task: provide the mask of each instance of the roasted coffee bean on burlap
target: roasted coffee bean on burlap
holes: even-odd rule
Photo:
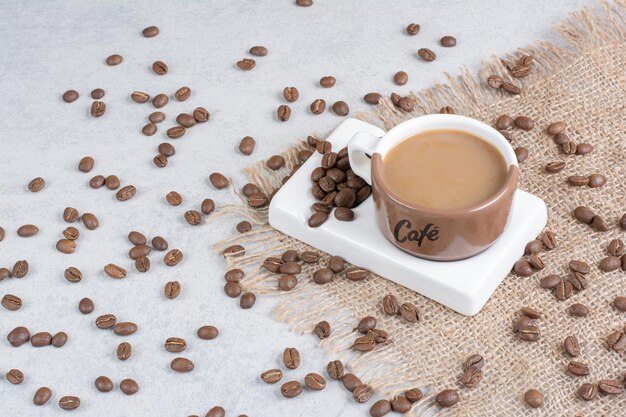
[[[445,408],[450,407],[456,404],[460,399],[459,393],[454,389],[446,389],[441,391],[436,395],[435,400],[438,405]]]
[[[524,396],[524,400],[527,405],[533,408],[538,408],[543,406],[544,398],[543,394],[539,391],[535,389],[530,389],[525,392]]]

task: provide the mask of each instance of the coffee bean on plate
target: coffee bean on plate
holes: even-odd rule
[[[216,338],[219,334],[219,333],[218,329],[214,326],[208,325],[207,325],[200,327],[197,331],[197,335],[200,339],[207,340],[211,340]]]
[[[286,348],[283,353],[283,362],[285,366],[289,369],[297,369],[300,364],[300,356],[299,351],[295,348]]]
[[[271,369],[267,371],[266,371],[261,374],[261,377],[262,381],[268,384],[273,384],[281,380],[283,375],[282,371],[278,369]]]
[[[68,90],[63,94],[62,99],[67,103],[71,103],[78,99],[79,98],[79,94],[77,91],[73,90]]]
[[[328,218],[328,213],[316,212],[312,214],[308,221],[309,228],[310,227],[315,228],[321,226]]]
[[[139,389],[139,385],[138,384],[135,380],[128,378],[121,381],[119,386],[121,391],[126,395],[133,395],[137,393]]]

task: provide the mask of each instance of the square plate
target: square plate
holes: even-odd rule
[[[297,171],[272,199],[269,211],[269,222],[272,227],[327,253],[340,256],[351,263],[367,269],[385,278],[402,285],[465,315],[474,315],[479,312],[498,286],[510,271],[513,265],[523,254],[526,243],[536,238],[546,224],[547,214],[545,203],[539,198],[521,190],[516,191],[509,223],[501,236],[490,248],[475,256],[457,261],[431,261],[415,257],[400,250],[385,238],[378,228],[374,215],[374,201],[369,198],[355,209],[355,219],[350,222],[337,221],[332,214],[323,225],[317,228],[310,228],[306,223],[312,213],[311,205],[317,201],[310,192],[311,187],[310,172],[321,164],[321,155],[316,152]],[[365,131],[380,137],[385,132],[374,126],[355,119],[348,119],[340,124],[327,139],[338,150],[345,146],[356,132]]]

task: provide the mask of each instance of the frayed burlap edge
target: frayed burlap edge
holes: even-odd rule
[[[387,97],[382,100],[375,112],[357,114],[357,118],[388,129],[403,121],[420,115],[434,113],[444,106],[452,106],[458,114],[474,113],[479,109],[519,99],[485,85],[488,75],[496,74],[522,87],[522,98],[536,81],[551,75],[557,70],[574,63],[589,51],[624,43],[626,39],[624,19],[624,0],[613,2],[601,2],[602,10],[594,14],[588,9],[573,13],[569,20],[558,25],[555,30],[567,42],[564,48],[545,42],[538,42],[532,46],[519,49],[505,57],[493,57],[483,65],[476,77],[463,67],[459,76],[446,75],[448,82],[410,95],[415,103],[415,111],[408,113],[398,110]],[[422,386],[420,377],[404,359],[403,350],[392,342],[370,353],[356,354],[348,348],[354,338],[354,326],[358,318],[351,309],[329,295],[325,289],[307,280],[303,280],[290,293],[282,293],[282,299],[274,309],[274,318],[289,323],[293,331],[308,334],[319,320],[327,320],[333,324],[332,336],[320,342],[321,346],[345,363],[349,369],[382,393],[392,396],[408,388],[419,387],[424,389],[427,398],[414,406],[407,415],[428,415],[438,412],[447,414],[428,401],[435,394],[426,386]],[[242,235],[236,235],[215,244],[213,249],[220,254],[228,246],[238,244],[247,248],[244,257],[226,257],[228,268],[240,268],[247,272],[241,283],[245,290],[261,294],[280,294],[276,287],[277,276],[260,268],[265,257],[278,255],[287,249],[295,248],[300,251],[315,249],[276,231],[268,225],[267,209],[249,209],[242,197],[242,205],[221,206],[210,221],[233,214],[247,219],[256,224],[252,231]],[[302,140],[284,153],[286,164],[280,171],[267,170],[264,160],[244,170],[251,180],[268,195],[281,186],[281,181],[297,163],[297,152],[308,147]],[[502,60],[513,62],[523,55],[532,55],[535,59],[532,76],[522,79],[512,79]],[[301,277],[310,276],[313,267],[305,266]],[[328,259],[328,255],[322,254],[322,263]]]

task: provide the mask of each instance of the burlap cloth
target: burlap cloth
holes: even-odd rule
[[[579,385],[607,378],[623,378],[626,367],[626,355],[606,348],[606,335],[624,325],[624,316],[610,304],[616,295],[626,295],[626,274],[620,270],[604,274],[596,268],[611,239],[625,236],[616,223],[626,209],[626,45],[625,2],[612,3],[602,3],[601,11],[580,10],[556,28],[568,45],[562,49],[543,41],[502,58],[513,61],[524,53],[535,57],[531,76],[512,81],[524,87],[521,96],[509,96],[486,86],[485,80],[490,73],[511,79],[498,57],[487,63],[476,77],[464,70],[459,77],[449,77],[449,82],[412,95],[417,107],[410,115],[398,110],[386,98],[374,112],[357,117],[387,129],[411,117],[437,112],[444,105],[452,106],[456,112],[491,124],[502,113],[531,116],[537,123],[530,133],[515,129],[513,145],[527,147],[530,155],[522,165],[520,187],[544,199],[548,208],[548,228],[557,235],[558,248],[541,255],[547,267],[527,279],[509,274],[479,314],[473,317],[464,317],[412,291],[375,275],[362,282],[352,282],[341,277],[322,287],[313,283],[310,277],[315,267],[307,266],[299,276],[300,283],[292,292],[284,293],[274,312],[277,319],[290,323],[295,332],[310,333],[317,322],[327,319],[334,330],[331,337],[319,343],[335,357],[344,360],[349,369],[388,398],[410,387],[420,387],[429,394],[406,415],[505,416],[626,416],[626,393],[616,396],[601,395],[588,403],[576,397]],[[252,231],[215,244],[216,252],[236,243],[246,247],[245,257],[227,259],[228,267],[245,269],[244,289],[259,294],[278,294],[276,283],[279,275],[267,273],[260,265],[267,256],[279,256],[285,249],[314,250],[306,245],[271,228],[267,222],[267,209],[251,210],[245,204],[221,208],[222,215],[235,213],[256,223]],[[565,275],[569,259],[581,259],[592,265],[588,288],[565,301],[558,302],[550,291],[539,288],[538,279],[551,273]],[[359,318],[368,314],[379,318],[379,327],[389,332],[391,341],[366,354],[355,353],[348,348],[355,337],[353,330]],[[307,146],[302,141],[285,153],[287,165],[277,173],[267,169],[262,161],[246,170],[251,180],[270,194],[296,163],[295,152]],[[548,123],[559,120],[567,122],[567,132],[573,141],[591,143],[595,150],[587,156],[564,156],[544,130]],[[521,306],[532,306],[545,314],[538,322],[542,335],[538,343],[519,341],[510,328]],[[400,300],[413,302],[421,311],[420,323],[410,324],[382,313],[381,299],[390,292]],[[476,351],[485,357],[484,380],[474,389],[463,388],[459,381],[463,359]],[[589,377],[576,377],[565,372],[569,358],[563,353],[562,342],[567,335],[577,335],[581,349],[579,360],[591,366]],[[603,234],[574,220],[571,212],[578,205],[588,205],[607,220],[611,229]],[[609,179],[603,188],[571,187],[565,182],[568,175],[602,173]],[[450,410],[439,409],[432,397],[442,388],[459,388],[462,400]],[[532,410],[523,403],[523,393],[533,387],[545,394],[545,406]],[[574,318],[566,310],[574,302],[584,303],[592,310],[587,318]],[[543,170],[546,162],[564,160],[568,164],[561,173],[550,175]],[[329,257],[323,254],[322,265]]]

